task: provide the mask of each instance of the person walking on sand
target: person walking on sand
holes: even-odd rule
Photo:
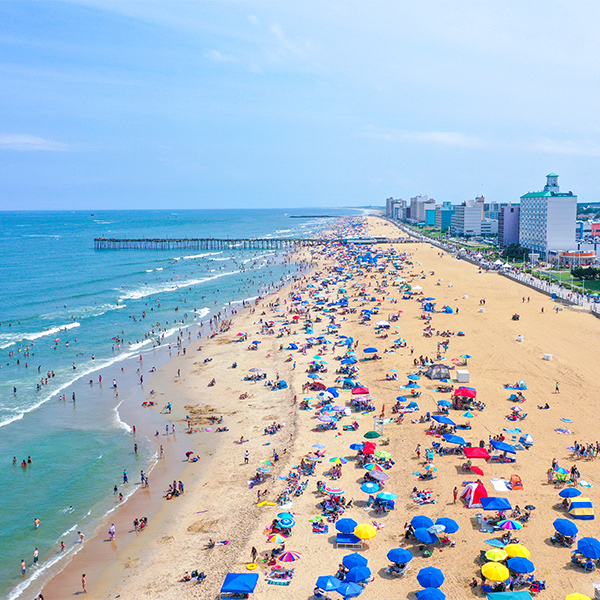
[[[256,563],[257,551],[258,550],[254,547],[252,547],[251,552],[252,563]]]
[[[108,532],[109,534],[109,538],[112,542],[114,540],[116,532],[116,529],[114,523],[112,523],[110,527]]]
[[[555,393],[560,393],[559,383],[558,380],[555,384]]]
[[[456,486],[453,491],[453,504],[456,504],[457,499],[458,495],[458,489]]]
[[[83,593],[87,593],[87,585],[86,574],[82,574],[81,582],[83,591]]]
[[[418,444],[415,450],[417,457],[418,461],[420,459],[421,451],[421,446],[422,445]]]
[[[244,460],[244,464],[248,464],[249,460],[249,451],[247,450],[245,451]]]

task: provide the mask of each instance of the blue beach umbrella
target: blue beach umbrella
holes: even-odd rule
[[[435,588],[426,588],[416,592],[417,600],[445,600],[446,596],[440,589]]]
[[[349,569],[356,567],[364,567],[368,565],[368,559],[358,553],[353,553],[345,556],[342,560],[343,566]]]
[[[367,482],[361,485],[361,491],[366,492],[364,493],[372,494],[378,492],[380,488],[379,485],[376,484],[372,482]]]
[[[258,345],[262,342],[260,341],[252,341],[251,344],[254,345]]]
[[[351,598],[360,595],[364,589],[361,585],[353,582],[344,582],[337,588],[336,592],[340,594],[345,598]]]
[[[555,530],[562,534],[567,536],[572,537],[578,534],[578,528],[571,520],[558,518],[553,523]]]
[[[348,518],[344,518],[337,521],[335,525],[336,530],[342,533],[352,533],[358,524],[355,520]]]
[[[441,570],[437,568],[433,567],[425,567],[418,572],[417,579],[420,585],[426,588],[439,588],[444,582],[445,578]]]
[[[357,583],[363,581],[367,579],[371,576],[371,570],[367,567],[355,567],[350,569],[346,575],[344,581],[348,581]]]
[[[578,543],[577,548],[581,554],[583,554],[586,558],[595,559],[600,558],[600,543],[596,538],[585,537],[580,539]]]
[[[456,435],[448,434],[444,434],[444,438],[448,443],[466,446],[466,441],[461,437]]]
[[[429,517],[424,515],[419,515],[411,518],[411,524],[415,529],[424,528],[426,529],[430,527],[434,524],[433,520]]]
[[[443,415],[434,415],[433,414],[432,419],[440,423],[454,426],[456,423],[449,418]]]
[[[337,578],[333,576],[327,575],[329,576],[321,576],[317,579],[316,584],[317,587],[325,591],[334,591],[338,589],[342,582]]]
[[[510,569],[518,573],[531,573],[536,569],[532,561],[526,558],[522,557],[513,557],[508,560],[507,564]]]
[[[440,406],[446,407],[450,407],[451,406],[451,402],[447,400],[440,400],[436,403]]]
[[[459,526],[455,520],[446,517],[442,517],[437,519],[435,523],[437,525],[442,525],[445,532],[451,534],[457,532],[459,528]]]
[[[377,349],[373,347],[370,347],[365,349],[364,348],[363,352],[368,354],[369,353],[377,353],[378,351]]]
[[[333,395],[334,399],[335,398],[339,397],[339,391],[334,387],[329,387],[325,390],[328,392]]]
[[[389,551],[387,555],[388,560],[395,563],[400,564],[405,564],[409,562],[414,558],[411,552],[403,548],[396,548]]]
[[[420,376],[419,376],[415,374],[409,374],[407,377],[409,380],[414,381],[420,380]]]
[[[431,544],[435,543],[438,539],[436,535],[428,531],[428,529],[422,528],[417,528],[414,533],[415,537],[420,541],[426,544]]]
[[[404,396],[398,396],[396,399],[401,402],[403,402],[407,401],[407,398]]]
[[[293,519],[294,517],[291,513],[287,512],[282,512],[277,515],[277,517],[280,519]]]
[[[397,499],[397,495],[393,493],[389,492],[380,492],[376,497],[382,500],[395,500]]]
[[[559,496],[563,498],[568,498],[580,496],[582,492],[575,488],[565,488],[559,492]]]
[[[279,525],[284,528],[289,528],[293,527],[296,523],[294,519],[287,518],[283,518],[279,520]]]
[[[362,450],[364,448],[364,444],[362,443],[354,443],[350,445],[350,449],[356,451]]]
[[[418,384],[414,383],[411,382],[404,387],[407,389],[420,389],[420,387]]]
[[[325,449],[326,446],[322,444],[318,443],[311,446],[314,448],[321,449]]]
[[[500,451],[509,453],[516,454],[516,450],[511,446],[505,442],[500,441],[496,440],[491,440],[490,443],[494,448]]]

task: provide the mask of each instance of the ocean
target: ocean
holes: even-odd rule
[[[231,301],[234,308],[266,291],[269,285],[297,272],[298,266],[283,262],[283,256],[268,250],[181,251],[93,250],[93,237],[135,238],[232,237],[311,237],[332,224],[331,218],[291,219],[289,215],[331,215],[358,214],[355,210],[311,209],[274,210],[99,211],[0,212],[0,460],[0,548],[0,597],[12,600],[29,596],[28,587],[45,579],[79,549],[77,531],[90,535],[115,505],[112,489],[116,483],[126,497],[135,491],[140,469],[150,470],[156,458],[151,440],[137,436],[138,456],[132,452],[131,425],[120,420],[118,404],[136,391],[141,354],[146,378],[150,365],[158,367],[168,359],[168,344],[175,346],[178,332],[197,329]],[[30,568],[34,548],[39,547],[40,567]],[[27,578],[21,579],[20,559],[28,564]],[[131,483],[122,487],[122,472],[127,469]],[[113,378],[118,380],[119,398],[113,393]],[[58,551],[61,540],[65,540],[65,553]],[[25,467],[20,465],[30,457],[32,462]],[[42,524],[35,529],[35,518]]]

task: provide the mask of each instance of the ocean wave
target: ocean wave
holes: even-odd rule
[[[152,286],[146,285],[121,295],[120,300],[132,300],[144,298],[152,295],[176,291],[180,289],[197,285],[219,278],[239,273],[241,271],[233,271],[199,279],[185,280],[175,283],[164,283],[166,284]]]
[[[212,256],[222,254],[222,252],[209,252],[205,253],[194,255],[183,256],[182,258],[185,260],[189,260],[206,257],[207,256]]]
[[[68,324],[51,328],[41,331],[29,333],[22,333],[0,334],[0,349],[4,349],[9,347],[12,345],[22,341],[31,341],[50,335],[57,334],[63,331],[78,327],[81,325],[77,322],[73,322]]]

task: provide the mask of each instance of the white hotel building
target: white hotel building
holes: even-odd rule
[[[572,192],[560,193],[558,183],[558,175],[550,173],[543,191],[539,192],[532,192],[522,195],[520,199],[520,219],[519,242],[522,246],[540,254],[542,258],[547,259],[549,250],[571,250],[576,248],[575,235],[577,208],[577,197]]]

